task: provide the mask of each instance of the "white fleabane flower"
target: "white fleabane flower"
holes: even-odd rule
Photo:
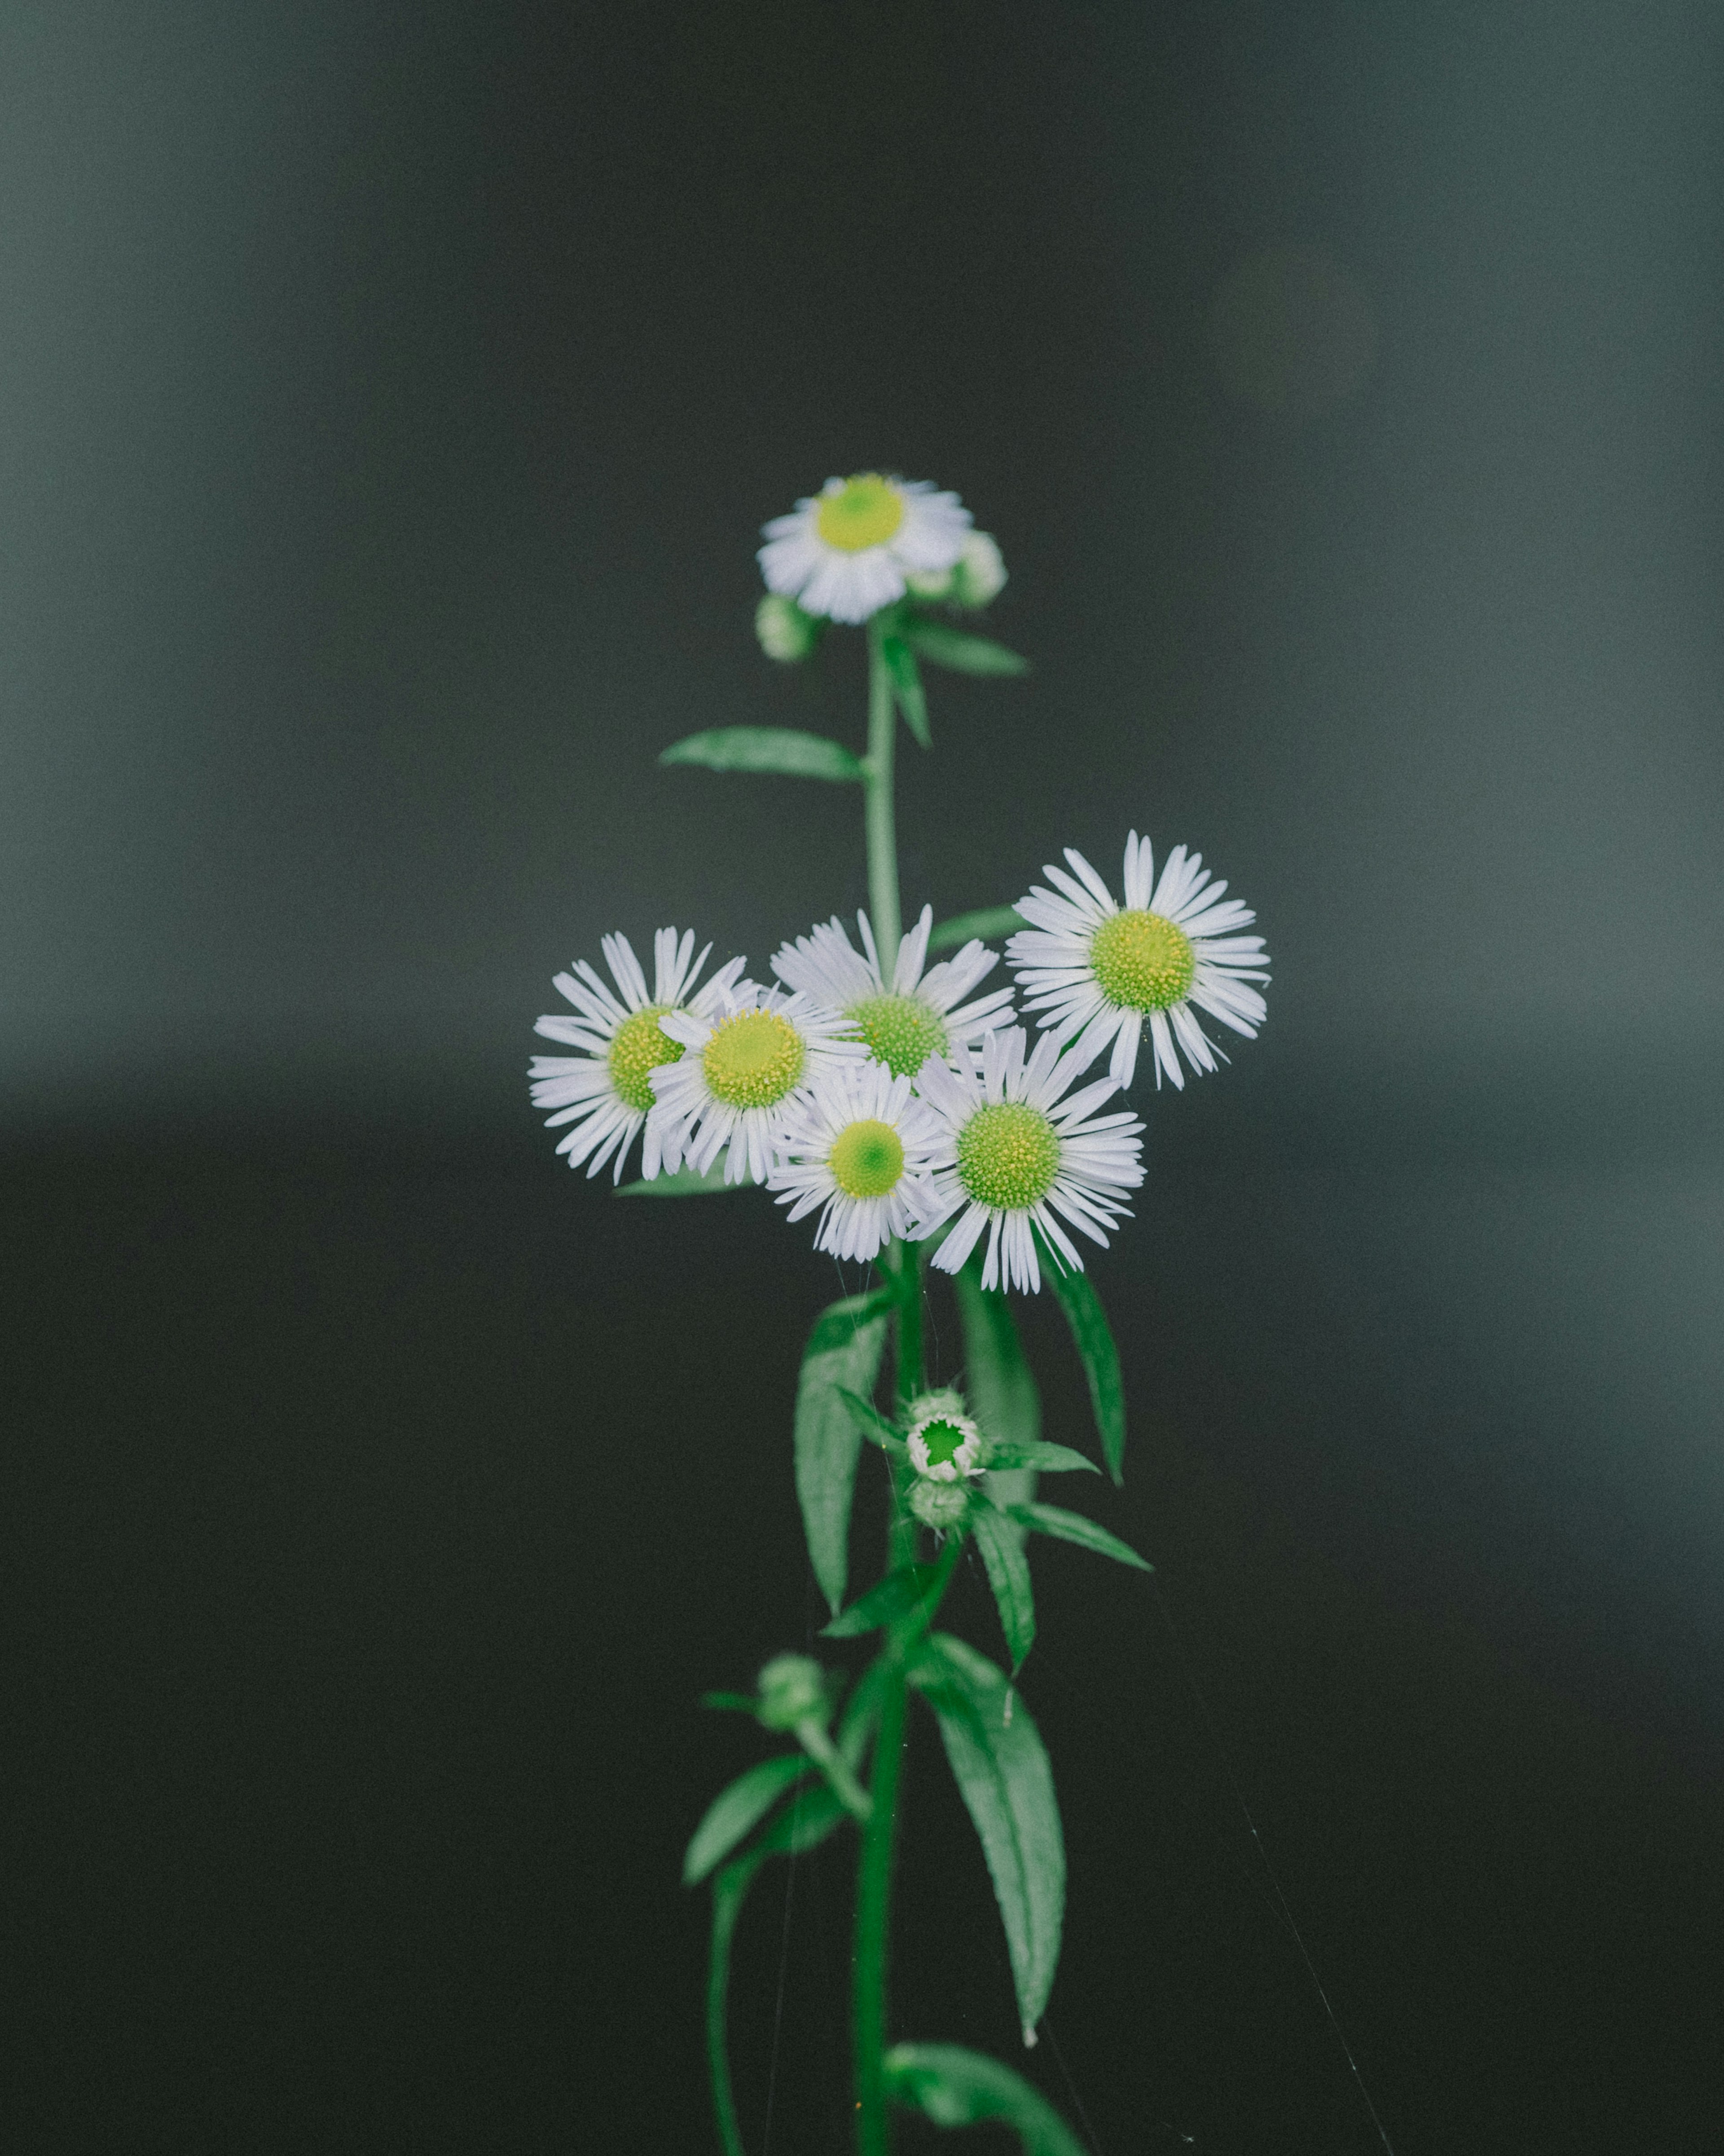
[[[896,1077],[880,1063],[859,1060],[832,1065],[790,1110],[777,1137],[777,1163],[769,1179],[793,1222],[820,1206],[815,1246],[845,1260],[870,1261],[891,1236],[919,1240],[942,1209],[928,1172],[945,1135],[939,1120],[915,1096],[909,1076]]]
[[[1179,1089],[1184,1078],[1176,1045],[1196,1071],[1213,1070],[1218,1054],[1193,1013],[1193,1004],[1244,1036],[1254,1039],[1266,1014],[1265,998],[1250,983],[1269,980],[1261,937],[1235,934],[1256,918],[1239,901],[1224,901],[1224,890],[1182,845],[1172,850],[1156,884],[1150,841],[1129,834],[1124,856],[1125,906],[1122,910],[1090,865],[1072,848],[1065,851],[1073,875],[1049,865],[1044,869],[1060,896],[1036,886],[1016,907],[1034,927],[1012,936],[1006,948],[1029,1003],[1062,1044],[1075,1040],[1082,1065],[1091,1063],[1111,1040],[1111,1075],[1121,1087],[1131,1082],[1145,1019],[1152,1040],[1157,1086],[1163,1074]]]
[[[829,480],[819,495],[799,500],[793,512],[772,520],[762,528],[768,543],[757,555],[768,590],[793,598],[807,613],[856,624],[904,595],[909,574],[948,570],[958,561],[972,519],[956,494],[937,490],[931,481],[911,482],[870,473]]]
[[[1016,1028],[987,1034],[979,1056],[929,1064],[917,1081],[922,1096],[947,1126],[947,1147],[933,1177],[945,1213],[960,1215],[931,1261],[950,1273],[961,1270],[985,1228],[990,1232],[981,1285],[1039,1291],[1041,1281],[1034,1237],[1039,1233],[1057,1260],[1081,1270],[1082,1260],[1054,1214],[1102,1246],[1125,1208],[1122,1194],[1141,1184],[1140,1120],[1126,1112],[1097,1117],[1092,1112],[1117,1089],[1111,1076],[1062,1098],[1085,1065],[1075,1053],[1061,1055],[1056,1037],[1044,1034],[1026,1061],[1027,1033]]]
[[[1013,989],[1008,986],[965,1004],[964,999],[998,961],[978,939],[967,943],[951,958],[923,971],[933,911],[926,906],[916,924],[900,942],[890,988],[885,982],[870,921],[865,912],[857,916],[865,952],[857,952],[838,916],[782,947],[770,963],[781,981],[843,1013],[873,1059],[898,1077],[914,1077],[931,1055],[942,1055],[1011,1020]]]
[[[654,936],[654,981],[651,993],[629,939],[619,934],[603,937],[601,948],[620,994],[614,994],[586,960],[555,978],[555,984],[580,1015],[541,1015],[535,1031],[582,1050],[577,1057],[534,1056],[531,1065],[531,1097],[536,1106],[559,1110],[547,1118],[547,1127],[573,1125],[557,1147],[574,1168],[590,1159],[588,1175],[595,1175],[614,1152],[613,1181],[620,1181],[626,1156],[655,1101],[649,1077],[654,1068],[680,1060],[685,1046],[664,1034],[659,1021],[686,1003],[697,1014],[716,1006],[743,970],[744,958],[733,958],[695,995],[693,989],[711,946],[691,961],[694,933],[666,927]],[[655,1177],[659,1168],[658,1147],[650,1142],[644,1149],[644,1173]]]
[[[670,1014],[662,1023],[670,1037],[691,1052],[677,1061],[661,1064],[650,1074],[656,1100],[647,1120],[647,1146],[659,1146],[667,1173],[686,1163],[701,1174],[709,1172],[726,1146],[726,1180],[765,1182],[772,1165],[776,1139],[791,1106],[835,1064],[864,1056],[841,1015],[809,998],[742,981],[698,1014],[691,1009]]]

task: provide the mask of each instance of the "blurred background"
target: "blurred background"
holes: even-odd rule
[[[1721,229],[1716,12],[1699,5],[16,6],[0,21],[0,1168],[11,2145],[32,2152],[695,2150],[711,2146],[699,2034],[705,1910],[677,1885],[680,1851],[710,1794],[758,1749],[702,1714],[818,1621],[790,1483],[788,1426],[802,1332],[836,1279],[758,1198],[618,1204],[537,1127],[524,1085],[550,977],[669,921],[757,965],[864,890],[855,802],[845,789],[658,768],[663,746],[703,726],[763,721],[860,738],[859,639],[788,675],[759,654],[751,619],[765,519],[829,474],[877,465],[961,492],[1004,549],[1013,579],[988,622],[1036,670],[1003,684],[935,677],[933,755],[905,744],[906,897],[942,914],[1010,901],[1064,844],[1114,873],[1126,829],[1188,843],[1255,907],[1275,961],[1270,1024],[1220,1075],[1141,1102],[1151,1175],[1136,1224],[1095,1261],[1121,1339],[1133,1420],[1127,1485],[1099,1513],[1157,1566],[1157,1586],[1049,1547],[1025,1679],[1065,1811],[1073,1887],[1052,2037],[1024,2062],[1098,2155],[1372,2150],[1404,2156],[1713,2148],[1724,1760],[1724,1044],[1719,627]],[[744,1922],[735,2014],[739,2102],[751,2150],[845,2147],[845,1859],[837,1850],[763,1886]],[[973,1841],[926,1727],[911,1764],[895,2025],[1021,2059],[1002,1942]],[[1030,1312],[1051,1436],[1088,1444],[1081,1382],[1055,1315]],[[957,1627],[998,1652],[986,1597],[962,1583]]]

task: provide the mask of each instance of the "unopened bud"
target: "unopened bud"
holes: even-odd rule
[[[955,1482],[982,1468],[985,1455],[984,1441],[976,1424],[963,1414],[936,1413],[926,1415],[911,1425],[907,1440],[909,1457],[920,1476],[942,1482]]]
[[[936,1532],[944,1532],[959,1525],[966,1516],[971,1502],[967,1490],[962,1481],[941,1481],[919,1476],[909,1491],[909,1509],[920,1522]]]
[[[755,627],[757,639],[765,654],[774,660],[788,665],[803,660],[813,649],[819,634],[818,623],[788,596],[772,593],[763,594],[756,609]]]
[[[767,1727],[789,1731],[812,1714],[824,1724],[829,1707],[825,1674],[819,1664],[808,1656],[787,1654],[771,1660],[759,1672],[757,1717]]]
[[[1008,578],[999,546],[989,533],[973,530],[965,537],[960,558],[952,572],[947,599],[952,605],[975,611],[986,607],[999,594]]]

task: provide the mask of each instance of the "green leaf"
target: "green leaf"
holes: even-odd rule
[[[924,750],[932,747],[925,696],[915,654],[900,636],[889,633],[881,639],[881,650],[891,681],[896,703],[911,733]]]
[[[949,2128],[997,2121],[1015,2131],[1027,2156],[1085,2156],[1080,2144],[1043,2097],[1020,2076],[999,2062],[958,2046],[904,2044],[892,2047],[883,2063],[890,2098],[907,2108],[918,2108],[936,2125]]]
[[[843,1396],[845,1391],[865,1395],[875,1381],[885,1342],[887,1312],[895,1301],[894,1290],[880,1289],[844,1299],[823,1312],[812,1329],[799,1375],[794,1421],[795,1476],[810,1558],[818,1583],[835,1615],[843,1604],[847,1578],[849,1525],[861,1433]]]
[[[1011,1504],[1008,1508],[1012,1517],[1028,1529],[1055,1537],[1147,1573],[1154,1568],[1125,1543],[1085,1517],[1059,1507],[1031,1502]]]
[[[822,1637],[843,1638],[859,1636],[886,1625],[908,1612],[923,1598],[938,1568],[934,1564],[912,1564],[897,1568],[822,1630]]]
[[[1095,1417],[1108,1469],[1116,1484],[1123,1482],[1122,1465],[1126,1439],[1126,1416],[1122,1378],[1117,1350],[1101,1303],[1085,1272],[1063,1268],[1050,1260],[1043,1270],[1061,1305],[1073,1335],[1088,1380]]]
[[[893,1457],[900,1460],[907,1456],[907,1446],[900,1430],[870,1404],[847,1389],[840,1388],[841,1395],[863,1435]]]
[[[691,764],[715,770],[788,775],[836,782],[859,781],[864,775],[861,762],[851,751],[836,742],[794,729],[743,726],[711,730],[689,737],[662,752],[658,760],[661,765]]]
[[[991,1471],[1032,1470],[1042,1471],[1101,1471],[1087,1456],[1069,1447],[1045,1442],[1026,1445],[1003,1445],[993,1447],[988,1463]]]
[[[958,947],[973,939],[989,940],[1003,937],[1030,926],[1011,906],[975,910],[934,926],[926,947],[929,954]]]
[[[678,1198],[702,1194],[713,1194],[758,1187],[749,1175],[736,1182],[726,1182],[723,1162],[705,1174],[690,1168],[622,1185],[613,1194],[629,1197]]]
[[[980,1288],[982,1258],[977,1251],[953,1281],[964,1332],[967,1388],[970,1403],[985,1434],[1002,1448],[1022,1450],[1040,1443],[1040,1402],[1006,1295]],[[1034,1473],[1002,1460],[998,1477],[991,1473],[988,1487],[1001,1503],[1029,1499],[1035,1494]]]
[[[1063,1917],[1065,1866],[1061,1828],[1048,1758],[1033,1719],[1001,1671],[986,1658],[952,1635],[931,1634],[907,1673],[936,1714],[947,1758],[983,1845],[1005,1928],[1021,2023],[1029,2041],[1046,2003],[1057,1965]]]
[[[1033,1644],[1036,1630],[1031,1579],[1024,1536],[1014,1529],[1013,1522],[998,1512],[980,1505],[972,1508],[969,1525],[984,1562],[997,1604],[1015,1678]]]
[[[696,1884],[720,1863],[771,1808],[779,1796],[808,1770],[810,1762],[799,1753],[767,1758],[741,1775],[716,1798],[691,1838],[685,1855],[683,1876],[685,1886]]]
[[[968,675],[988,676],[1021,676],[1029,671],[1029,661],[995,641],[959,631],[936,620],[920,619],[905,623],[901,633],[906,643],[923,658],[936,665]]]

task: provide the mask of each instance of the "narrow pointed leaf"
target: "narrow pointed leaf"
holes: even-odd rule
[[[1069,1447],[1045,1442],[1030,1445],[996,1446],[989,1455],[989,1471],[1033,1470],[1046,1472],[1085,1471],[1099,1473],[1101,1470],[1085,1455]]]
[[[1122,1378],[1117,1350],[1101,1303],[1085,1272],[1062,1269],[1050,1262],[1043,1267],[1044,1277],[1049,1281],[1068,1320],[1088,1381],[1095,1420],[1108,1469],[1116,1484],[1123,1481],[1122,1465],[1126,1439],[1126,1416]]]
[[[927,943],[928,953],[957,947],[973,939],[987,941],[1007,936],[1030,926],[1011,906],[975,910],[934,926]]]
[[[906,2108],[919,2109],[936,2124],[947,2128],[996,2121],[1016,2133],[1026,2156],[1085,2156],[1080,2144],[1040,2093],[1001,2062],[957,2046],[907,2044],[893,2046],[884,2061],[887,2088],[891,2099]]]
[[[1065,1865],[1060,1824],[1048,1758],[1031,1716],[998,1667],[952,1635],[931,1634],[911,1666],[908,1675],[936,1715],[949,1763],[983,1845],[1006,1933],[1020,2020],[1029,2040],[1045,2005],[1057,1965],[1063,1920]]]
[[[1024,1537],[1008,1517],[984,1505],[973,1507],[969,1524],[987,1570],[999,1614],[1014,1678],[1033,1645],[1036,1630],[1030,1572]]]
[[[1125,1543],[1085,1517],[1058,1507],[1033,1502],[1013,1504],[1009,1509],[1012,1517],[1028,1529],[1060,1539],[1131,1567],[1151,1573],[1154,1568]]]
[[[1033,1447],[1040,1442],[1041,1414],[1039,1395],[1006,1295],[980,1287],[982,1260],[978,1251],[953,1281],[964,1332],[966,1384],[970,1403],[985,1435],[1003,1449]],[[990,1470],[986,1487],[1002,1506],[1033,1498],[1036,1487],[1034,1471],[1002,1460],[998,1472]]]
[[[997,642],[956,629],[936,621],[923,619],[906,623],[901,633],[906,642],[923,659],[951,670],[973,675],[994,676],[1021,676],[1029,670],[1029,661]]]
[[[809,1770],[809,1761],[799,1753],[765,1759],[734,1781],[713,1801],[691,1839],[685,1855],[683,1876],[685,1886],[696,1884],[717,1866],[770,1809],[782,1794]]]
[[[758,1187],[747,1175],[740,1181],[726,1182],[723,1163],[704,1174],[690,1168],[622,1185],[613,1194],[629,1197],[680,1198],[748,1189]]]
[[[687,737],[660,752],[660,765],[690,764],[719,771],[787,775],[835,782],[859,781],[864,777],[861,762],[849,749],[834,741],[794,729],[744,726],[710,730]]]
[[[846,1388],[839,1388],[845,1404],[864,1436],[895,1458],[904,1459],[907,1454],[906,1442],[899,1430],[874,1406]]]
[[[926,1593],[938,1568],[932,1564],[911,1564],[895,1570],[821,1630],[821,1637],[839,1638],[861,1636],[870,1631],[885,1627],[914,1608]]]
[[[844,1298],[820,1314],[811,1332],[799,1376],[794,1422],[795,1476],[811,1563],[834,1615],[843,1604],[847,1576],[849,1518],[861,1434],[843,1393],[866,1395],[877,1377],[894,1291],[877,1289],[870,1294]]]
[[[881,649],[892,684],[895,699],[910,731],[923,749],[931,748],[931,742],[925,696],[916,658],[908,645],[898,636],[889,633],[881,640]]]

